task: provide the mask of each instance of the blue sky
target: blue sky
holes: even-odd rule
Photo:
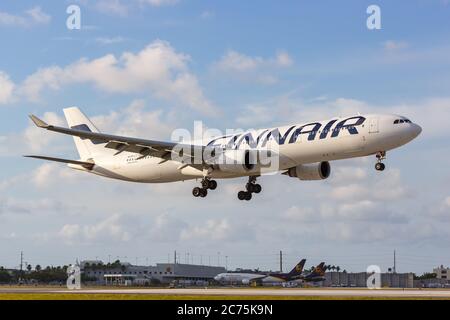
[[[1,119],[0,144],[0,265],[15,266],[21,249],[31,264],[71,263],[75,258],[118,257],[132,261],[166,261],[168,253],[178,249],[184,262],[184,253],[194,254],[194,260],[227,255],[230,267],[256,267],[277,269],[276,252],[284,249],[288,265],[305,256],[311,265],[323,259],[349,270],[359,271],[377,263],[385,270],[391,265],[392,251],[397,248],[399,271],[424,272],[439,264],[449,264],[450,180],[447,121],[450,114],[450,2],[445,0],[417,1],[270,1],[116,0],[112,1],[76,0],[70,1],[3,1],[0,5],[0,115]],[[262,177],[263,194],[251,203],[238,202],[235,194],[245,182],[243,178],[221,183],[218,190],[205,201],[193,198],[190,193],[195,182],[155,185],[130,184],[83,175],[62,166],[23,159],[22,154],[33,153],[75,158],[77,154],[70,138],[42,132],[32,127],[26,115],[33,113],[63,125],[62,107],[78,105],[105,131],[157,139],[169,139],[174,128],[193,128],[193,121],[202,120],[207,126],[220,129],[264,127],[361,112],[401,113],[422,125],[423,133],[415,142],[388,154],[387,169],[382,175],[373,171],[374,158],[340,161],[332,164],[333,176],[328,181],[305,183],[278,176]],[[66,8],[73,3],[81,7],[81,30],[68,30]],[[368,30],[366,7],[376,3],[381,9],[381,30]]]

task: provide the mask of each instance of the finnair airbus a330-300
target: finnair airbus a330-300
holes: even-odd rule
[[[267,129],[255,130],[216,137],[200,142],[167,142],[127,137],[101,133],[77,107],[63,109],[69,128],[50,125],[33,115],[29,116],[38,127],[52,131],[73,136],[80,159],[74,160],[32,155],[25,157],[30,157],[65,163],[71,168],[110,178],[136,182],[159,183],[201,179],[201,187],[195,187],[192,194],[196,197],[205,197],[209,191],[217,188],[217,179],[249,177],[244,190],[238,193],[239,200],[250,200],[253,193],[260,193],[262,189],[256,180],[261,174],[281,172],[285,175],[303,180],[319,180],[328,178],[331,172],[329,161],[373,155],[376,156],[375,170],[383,171],[385,167],[383,162],[387,151],[400,147],[417,137],[421,131],[421,127],[403,116],[384,114],[355,115],[347,117]]]

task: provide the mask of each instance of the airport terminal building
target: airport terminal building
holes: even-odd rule
[[[153,266],[138,266],[127,263],[121,263],[113,268],[103,265],[101,261],[97,261],[96,263],[84,261],[80,263],[83,276],[90,282],[101,285],[146,285],[167,284],[176,280],[181,283],[185,283],[193,285],[204,285],[213,280],[214,276],[220,273],[226,272],[225,267],[175,263],[158,263]]]

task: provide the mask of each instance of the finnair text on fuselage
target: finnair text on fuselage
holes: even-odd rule
[[[210,147],[219,147],[233,149],[237,149],[244,143],[252,148],[265,147],[271,136],[275,142],[280,145],[284,145],[286,142],[291,144],[297,142],[301,134],[308,134],[307,140],[310,141],[317,139],[324,139],[328,137],[334,138],[338,137],[341,131],[347,129],[350,135],[358,134],[358,131],[356,127],[361,125],[365,122],[366,118],[362,116],[353,116],[340,121],[332,128],[333,126],[339,119],[335,119],[328,121],[325,125],[320,122],[314,122],[300,125],[270,129],[264,129],[259,132],[254,132],[250,131],[245,133],[215,138],[206,145]],[[280,134],[284,131],[283,135]]]

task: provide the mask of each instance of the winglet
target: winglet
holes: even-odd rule
[[[29,114],[29,116],[36,126],[40,127],[41,128],[46,128],[50,126],[45,122],[37,117],[31,114],[30,116]]]

